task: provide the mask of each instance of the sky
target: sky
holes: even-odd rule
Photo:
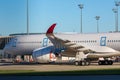
[[[105,32],[114,31],[115,29],[115,16],[112,10],[115,6],[115,1],[117,0],[28,0],[29,2],[29,32],[32,33],[45,33],[49,26],[53,24],[53,23],[57,23],[57,25],[54,32],[80,32],[81,18],[81,14],[80,9],[78,6],[78,4],[84,4],[84,8],[82,9],[83,27],[83,33],[96,33],[97,29],[96,30],[97,24],[97,20],[96,22],[95,16],[100,16],[99,25],[99,32]],[[7,35],[17,33],[26,33],[27,30],[26,25],[27,27],[26,14],[26,4],[27,0],[0,0],[0,35],[6,36]],[[119,15],[120,13],[120,8],[119,10]],[[119,29],[120,31],[120,26]],[[120,19],[120,15],[119,18]],[[120,20],[119,21],[120,24]]]

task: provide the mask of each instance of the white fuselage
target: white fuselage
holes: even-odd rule
[[[87,34],[81,34],[73,33],[75,34],[71,33],[67,34],[63,33],[58,33],[54,35],[60,38],[65,40],[69,40],[73,42],[78,44],[83,45],[90,48],[99,46],[106,46],[114,49],[120,51],[120,33],[103,33]],[[32,54],[33,50],[35,50],[35,49],[47,46],[52,45],[52,44],[48,39],[46,36],[46,34],[38,34],[40,35],[36,34],[38,35],[23,35],[15,36],[15,38],[14,38],[5,46],[4,51],[4,52],[8,54],[19,55]]]

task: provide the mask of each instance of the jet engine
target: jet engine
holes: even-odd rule
[[[53,54],[54,48],[53,46],[49,46],[47,47],[39,48],[33,51],[32,57],[33,55],[33,60],[38,63],[48,63],[56,61],[56,57],[54,53]]]

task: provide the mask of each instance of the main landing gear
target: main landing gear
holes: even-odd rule
[[[100,65],[112,65],[113,63],[113,61],[111,60],[99,60],[98,63]]]
[[[75,64],[77,66],[85,66],[90,65],[90,61],[84,60],[82,61],[75,61],[74,65]]]
[[[81,65],[79,66],[85,66],[90,65],[90,61],[87,57],[86,59],[86,54],[85,56],[84,52],[77,52],[74,64],[77,66]]]
[[[99,58],[98,65],[112,65],[113,63],[114,62],[110,59],[112,58]]]

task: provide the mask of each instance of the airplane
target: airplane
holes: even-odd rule
[[[11,39],[9,43],[5,45],[4,52],[5,54],[9,54],[13,56],[20,55],[32,55],[34,60],[38,61],[56,61],[55,56],[58,57],[59,55],[69,57],[75,57],[75,65],[89,65],[92,59],[101,58],[103,58],[103,60],[99,60],[98,63],[100,65],[104,64],[108,65],[112,65],[113,63],[114,62],[110,59],[109,61],[109,57],[110,58],[114,56],[120,56],[120,37],[120,33],[116,32],[117,33],[100,33],[88,34],[70,33],[57,33],[53,34],[53,31],[56,25],[56,23],[52,25],[51,25],[49,29],[48,29],[46,33],[34,35],[17,35],[13,38]],[[53,56],[52,58],[51,60],[51,56]]]
[[[54,47],[55,47],[55,52],[61,52],[61,55],[64,56],[74,57],[76,58],[75,63],[75,65],[89,65],[90,63],[90,59],[97,58],[101,58],[101,57],[104,59],[100,60],[99,60],[98,64],[100,65],[104,64],[108,65],[112,65],[114,61],[110,60],[110,57],[116,56],[120,56],[120,52],[117,50],[120,50],[120,33],[105,33],[89,34],[73,34],[61,36],[55,35],[53,33],[54,27],[55,29],[56,24],[54,24],[47,30],[46,35],[51,42],[52,42]]]

